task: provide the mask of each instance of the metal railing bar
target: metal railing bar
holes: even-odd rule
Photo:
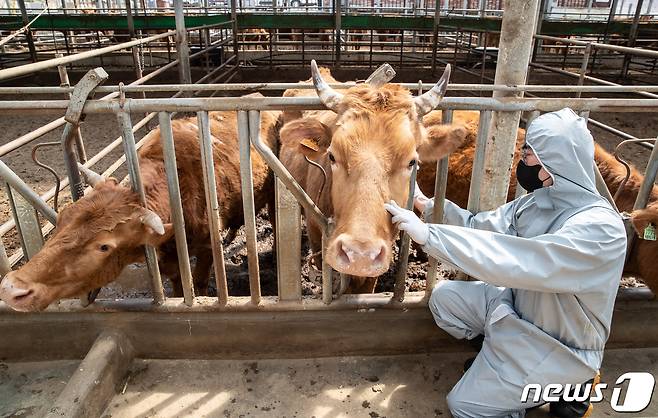
[[[225,267],[222,239],[220,232],[222,227],[220,217],[220,210],[218,202],[217,189],[212,141],[210,130],[209,120],[207,112],[199,112],[197,115],[201,141],[200,142],[202,167],[204,175],[203,177],[210,234],[215,278],[218,302],[221,305],[226,305],[228,298],[228,288]]]
[[[447,156],[437,162],[435,181],[434,198],[434,205],[432,213],[432,219],[427,221],[434,223],[443,223],[444,204],[446,196],[449,162],[449,156]],[[425,293],[428,300],[437,281],[438,271],[438,260],[430,256],[426,282],[426,289]],[[453,112],[449,110],[442,112],[442,124],[452,124]]]
[[[622,85],[591,77],[591,81],[598,80],[609,84],[603,85],[523,85],[513,86],[486,84],[449,84],[448,91],[494,91],[517,92],[572,92],[595,93],[621,93],[658,92],[658,85]],[[314,89],[313,84],[303,83],[265,83],[199,84],[209,76],[205,76],[194,85],[171,84],[143,85],[132,83],[123,87],[125,93],[181,91],[257,91],[299,89]],[[73,91],[73,87],[0,87],[0,94],[65,94]],[[410,89],[426,91],[432,88],[432,83],[390,83]],[[95,91],[99,93],[119,92],[119,86],[100,86]],[[357,83],[347,82],[345,83],[331,83],[331,87],[337,89],[347,89],[353,87]],[[577,73],[565,71],[566,75],[581,76]],[[166,69],[170,68],[178,62],[171,61]],[[196,58],[200,53],[191,54],[191,58]],[[155,71],[144,77],[152,78]],[[548,71],[559,70],[548,66]],[[157,74],[162,73],[162,68],[158,68]],[[227,61],[235,59],[232,55]],[[538,66],[543,64],[532,63]],[[227,62],[221,65],[225,66]]]
[[[251,153],[251,142],[257,143],[260,142],[260,111],[252,111],[248,113],[244,111],[237,112],[240,159],[240,168],[245,234],[248,253],[248,261],[249,279],[251,299],[254,305],[258,305],[261,299],[260,278],[257,243],[256,218],[254,198],[252,164]]]
[[[125,112],[118,112],[117,117],[123,133],[124,154],[126,159],[129,175],[131,181],[132,189],[138,194],[141,206],[146,207],[146,199],[141,177],[139,166],[139,162],[133,132],[132,124],[129,113]],[[153,295],[153,301],[157,304],[163,303],[165,299],[164,292],[155,249],[149,245],[145,245],[145,255],[147,266],[151,280],[151,287]]]
[[[169,194],[169,198],[172,220],[174,224],[176,247],[180,272],[180,278],[184,296],[184,302],[189,306],[193,304],[194,298],[194,291],[193,280],[190,266],[182,204],[178,174],[174,141],[170,115],[165,112],[159,112],[159,118],[160,134],[164,155],[164,162]]]
[[[481,110],[504,111],[529,111],[538,110],[544,112],[559,110],[565,107],[570,107],[577,112],[586,110],[604,112],[654,112],[658,104],[658,99],[614,99],[582,98],[508,98],[500,99],[481,97],[447,97],[436,108],[440,110]],[[326,109],[318,97],[205,97],[203,98],[176,98],[126,99],[124,107],[131,113],[162,112],[190,112],[224,110],[232,111],[241,110],[321,110]],[[0,111],[9,112],[24,112],[39,113],[63,110],[68,107],[69,100],[46,100],[44,101],[0,101]],[[119,101],[88,100],[83,110],[86,113],[115,113],[121,110]]]

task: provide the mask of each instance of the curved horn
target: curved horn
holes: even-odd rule
[[[336,112],[339,105],[343,98],[343,95],[339,93],[329,86],[323,79],[318,68],[315,60],[311,60],[311,65],[312,79],[317,93],[323,104],[328,108]]]
[[[159,235],[163,235],[165,232],[163,223],[160,217],[154,212],[145,208],[144,211],[139,220],[145,225],[151,228],[155,232]]]
[[[419,118],[432,111],[440,103],[446,92],[451,72],[451,66],[448,64],[445,69],[443,74],[439,81],[428,91],[414,99]]]
[[[80,173],[84,176],[86,181],[90,186],[94,187],[98,184],[105,181],[105,178],[99,174],[89,169],[78,162],[78,166]]]

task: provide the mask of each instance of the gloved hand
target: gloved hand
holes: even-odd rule
[[[422,213],[424,212],[427,205],[430,201],[430,199],[426,196],[423,194],[416,181],[415,183],[415,187],[413,199],[414,199],[414,207]]]
[[[422,245],[426,243],[429,237],[429,227],[417,217],[414,212],[400,207],[395,201],[391,200],[390,202],[384,205],[385,209],[392,215],[392,222],[397,225],[399,229],[407,232],[414,241]]]

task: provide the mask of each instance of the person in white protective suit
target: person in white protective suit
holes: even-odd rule
[[[529,193],[492,211],[473,214],[445,200],[443,224],[425,224],[411,211],[401,208],[393,201],[385,205],[395,223],[429,254],[443,263],[456,267],[479,281],[441,281],[433,290],[429,305],[437,325],[456,338],[472,340],[480,335],[484,336],[482,348],[471,365],[447,397],[448,406],[455,417],[523,417],[526,409],[539,405],[530,401],[520,402],[525,384],[583,384],[595,376],[602,362],[604,347],[609,335],[614,304],[625,258],[626,236],[621,217],[595,189],[594,143],[585,121],[569,108],[540,116],[531,123],[527,131],[522,160],[516,169],[519,182]],[[590,402],[560,402],[551,411],[561,416],[586,416]],[[415,203],[427,219],[433,208],[433,201],[417,193]]]

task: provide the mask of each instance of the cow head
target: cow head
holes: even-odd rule
[[[388,270],[392,256],[392,244],[397,234],[390,217],[384,208],[384,203],[393,200],[402,206],[406,205],[411,174],[419,159],[428,162],[442,158],[463,142],[467,132],[463,126],[434,126],[428,130],[423,124],[423,117],[435,108],[444,96],[450,74],[450,66],[433,88],[421,96],[413,97],[409,90],[393,84],[376,85],[358,84],[342,94],[334,90],[325,83],[314,61],[312,65],[312,79],[318,95],[326,107],[336,114],[324,112],[315,117],[307,117],[288,122],[281,130],[280,137],[284,147],[292,147],[311,159],[331,166],[331,210],[335,227],[328,241],[327,262],[337,271],[358,276],[376,277]]]
[[[137,194],[131,190],[118,184],[114,178],[106,179],[84,168],[83,173],[93,187],[92,191],[77,201],[63,208],[58,215],[55,233],[38,253],[18,270],[8,273],[0,283],[0,298],[16,311],[37,311],[45,309],[51,302],[67,297],[79,296],[115,280],[125,266],[143,259],[143,246],[147,244],[157,246],[171,238],[174,229],[171,224],[164,225],[157,214],[140,206]]]

